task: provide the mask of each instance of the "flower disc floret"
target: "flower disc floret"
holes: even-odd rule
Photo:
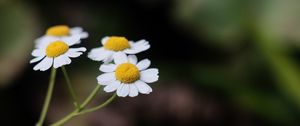
[[[64,42],[62,41],[56,41],[51,43],[47,46],[46,51],[46,56],[49,57],[57,57],[63,54],[69,50],[69,46]]]
[[[47,30],[46,35],[55,36],[66,36],[70,34],[70,28],[68,26],[64,25],[59,25],[51,27]]]
[[[128,40],[124,37],[113,36],[109,38],[104,45],[104,48],[108,50],[117,51],[121,51],[125,49],[130,48],[130,45]]]
[[[116,69],[115,73],[116,79],[120,81],[125,84],[128,84],[134,82],[140,78],[140,74],[139,70],[134,64],[128,63],[122,63],[124,64],[120,64]]]

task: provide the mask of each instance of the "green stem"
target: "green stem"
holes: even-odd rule
[[[55,81],[56,74],[56,70],[54,67],[51,69],[51,73],[49,83],[47,94],[45,99],[43,107],[39,120],[36,125],[37,126],[42,126],[46,116],[49,106],[53,92]]]
[[[68,88],[70,94],[72,98],[74,104],[77,109],[80,109],[79,103],[75,92],[70,80],[65,67],[64,66],[60,67],[62,68],[62,71],[66,80],[66,81]]]
[[[95,107],[90,109],[84,110],[77,114],[80,115],[84,114],[95,111],[104,107],[110,103],[116,98],[117,94],[116,93],[112,96],[106,101],[98,106]]]
[[[80,109],[84,109],[87,105],[89,102],[90,104],[90,102],[96,95],[100,89],[101,85],[97,84],[97,86],[95,88],[88,97],[89,98],[85,98],[87,99],[82,103],[80,107],[82,108]]]
[[[51,126],[60,126],[65,123],[65,122],[69,120],[75,116],[79,114],[78,113],[86,107],[96,95],[100,89],[101,86],[99,85],[97,85],[91,93],[86,99],[80,106],[80,109],[77,109],[70,113],[60,120],[50,125]]]
[[[84,111],[79,110],[75,110],[69,114],[59,121],[49,126],[60,126],[69,120],[76,116],[84,114],[95,111],[104,107],[110,103],[115,99],[117,95],[115,94],[112,96],[107,100],[103,103],[98,106],[94,107],[95,108],[88,109]]]
[[[77,110],[75,110],[63,118],[57,122],[50,125],[51,126],[61,126],[62,125],[69,120],[75,116],[76,116],[79,111],[80,110],[75,109]]]

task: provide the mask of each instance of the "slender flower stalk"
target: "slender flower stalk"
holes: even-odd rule
[[[67,75],[67,71],[65,67],[65,66],[60,67],[62,68],[62,70],[64,77],[65,77],[69,92],[72,98],[74,104],[76,108],[76,109],[80,109],[80,106],[78,101],[77,96],[73,87],[69,78],[68,73]]]
[[[113,95],[107,100],[103,103],[98,106],[95,107],[90,109],[84,110],[83,109],[79,110],[75,110],[63,118],[57,122],[53,124],[49,125],[52,126],[60,126],[62,125],[69,120],[76,116],[85,114],[91,112],[93,112],[104,107],[110,103],[116,98],[117,94],[116,93]]]
[[[81,109],[84,109],[91,101],[97,94],[99,92],[101,85],[97,85],[94,89],[90,94],[84,101],[80,106]]]
[[[90,103],[97,94],[100,89],[101,86],[99,85],[98,84],[90,94],[80,106],[80,109],[77,109],[72,112],[71,113],[67,115],[63,118],[56,122],[50,125],[51,126],[60,126],[65,123],[65,122],[69,120],[75,116],[79,115],[77,114],[79,113]]]
[[[56,73],[56,69],[53,67],[52,66],[51,73],[49,83],[47,94],[45,99],[43,107],[39,120],[36,125],[37,126],[42,126],[46,116],[49,106],[53,92],[54,87],[55,83]]]
[[[101,104],[95,107],[81,111],[82,112],[78,113],[78,115],[87,114],[85,113],[93,112],[100,109],[104,107],[110,103],[116,98],[117,94],[115,92],[115,94],[108,99],[108,100]]]

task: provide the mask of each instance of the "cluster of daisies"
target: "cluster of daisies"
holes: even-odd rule
[[[138,95],[139,93],[144,94],[148,94],[152,92],[152,88],[146,83],[152,83],[158,81],[158,68],[149,68],[151,63],[149,59],[144,59],[138,62],[137,56],[135,54],[142,52],[150,48],[149,42],[145,40],[140,40],[136,42],[130,41],[124,37],[116,36],[110,36],[108,37],[104,37],[101,41],[101,46],[97,48],[92,49],[88,54],[88,58],[97,61],[103,62],[99,69],[99,70],[104,73],[97,77],[98,84],[106,86],[104,88],[105,92],[116,92],[118,96],[123,97],[129,96],[134,97]],[[36,70],[45,71],[52,67],[57,68],[71,63],[71,58],[76,58],[83,54],[87,49],[84,47],[72,48],[73,45],[80,44],[82,39],[88,38],[88,33],[83,30],[82,28],[78,27],[71,28],[65,25],[59,25],[51,27],[47,30],[45,35],[37,39],[35,43],[35,49],[31,52],[34,57],[29,63],[33,63],[40,62],[35,65],[33,69]]]

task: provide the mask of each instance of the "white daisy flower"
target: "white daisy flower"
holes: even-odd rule
[[[32,54],[35,58],[30,61],[30,63],[34,63],[39,61],[42,60],[32,69],[43,71],[47,70],[53,65],[54,69],[71,63],[71,59],[69,58],[74,58],[79,57],[82,53],[86,51],[86,48],[82,47],[78,48],[71,48],[69,47],[79,42],[81,37],[77,36],[72,36],[74,37],[56,38],[52,38],[54,37],[47,38],[47,41],[45,41],[41,44],[40,44],[38,48],[33,50]]]
[[[62,39],[66,37],[80,36],[80,39],[84,39],[88,37],[89,36],[87,32],[83,31],[84,30],[80,27],[76,27],[70,28],[66,25],[55,25],[57,26],[53,26],[49,28],[48,28],[45,35],[37,39],[36,40],[35,42],[37,47],[42,43],[46,41],[47,43],[47,39],[50,38],[58,38]],[[81,42],[79,41],[75,44],[79,44]]]
[[[152,83],[157,81],[159,76],[158,75],[158,69],[154,68],[147,69],[150,65],[150,60],[146,59],[143,60],[137,63],[137,57],[134,55],[130,55],[127,57],[125,53],[123,53],[119,52],[114,55],[114,63],[116,64],[102,64],[100,67],[100,71],[104,72],[105,73],[97,77],[98,83],[101,85],[105,85],[104,91],[108,92],[112,92],[116,91],[117,95],[121,97],[125,97],[128,96],[133,97],[137,96],[139,91],[142,94],[148,94],[152,92],[152,88],[146,83]]]
[[[128,54],[136,54],[140,52],[144,51],[150,48],[149,42],[143,39],[136,42],[130,41],[129,41],[124,37],[116,36],[113,36],[109,37],[104,37],[101,41],[103,47],[95,48],[90,51],[88,55],[89,58],[96,61],[102,61],[105,63],[111,62],[112,61],[114,56],[112,56],[118,52],[120,52]]]

